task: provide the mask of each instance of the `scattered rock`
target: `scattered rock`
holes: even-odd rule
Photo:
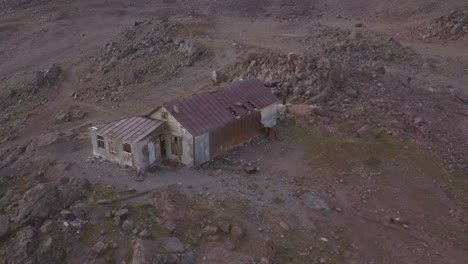
[[[164,237],[160,239],[160,243],[161,242],[163,248],[170,252],[183,252],[185,248],[183,244],[178,238],[174,237]]]
[[[241,226],[240,225],[235,223],[236,224],[233,224],[231,228],[231,232],[230,232],[233,237],[237,239],[241,238],[243,236],[244,232]]]
[[[39,230],[41,233],[45,233],[46,234],[50,233],[54,230],[54,226],[57,224],[56,221],[49,219],[48,218],[42,225]]]
[[[203,234],[208,235],[215,235],[218,231],[218,227],[214,225],[207,225],[203,230]]]
[[[133,221],[131,220],[125,220],[122,225],[122,227],[123,229],[128,231],[129,230],[133,229],[134,225]]]
[[[151,236],[151,232],[146,229],[145,229],[139,233],[139,236],[143,238],[150,238]]]
[[[244,168],[244,172],[251,174],[255,173],[257,170],[257,168],[251,165],[246,166]]]
[[[227,221],[222,221],[219,223],[219,227],[221,231],[225,233],[229,233],[231,229],[231,224]]]
[[[282,229],[286,230],[284,231],[289,231],[290,229],[288,225],[283,221],[279,221],[281,222],[279,223]]]
[[[98,255],[100,255],[107,249],[108,245],[101,241],[99,241],[97,242],[93,245],[93,252],[97,254]]]
[[[128,215],[129,211],[127,208],[123,208],[118,210],[113,214],[118,217],[123,217],[127,215]]]
[[[375,72],[381,74],[381,75],[385,75],[386,74],[386,70],[384,66],[382,65],[380,65],[375,68]]]
[[[92,208],[91,205],[90,205],[83,203],[79,203],[77,204],[72,206],[71,209],[75,217],[79,219],[87,219],[88,215],[90,212]]]
[[[121,218],[119,216],[115,216],[113,219],[113,224],[119,226],[120,226],[121,222]]]
[[[65,209],[60,211],[60,216],[65,220],[71,220],[75,218],[75,215],[71,212],[69,210],[65,210]]]

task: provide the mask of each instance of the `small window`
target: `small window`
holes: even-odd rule
[[[247,101],[247,104],[255,110],[257,110],[257,108],[251,101]]]
[[[124,143],[123,146],[123,151],[127,153],[132,153],[131,146],[129,143]]]
[[[248,112],[246,113],[251,113],[251,111],[243,104],[242,103],[242,108],[246,111]]]
[[[99,136],[98,134],[97,138],[97,142],[98,148],[105,149],[104,138],[103,136]]]
[[[162,112],[161,115],[162,119],[167,120],[167,112]]]
[[[231,107],[226,108],[228,109],[228,112],[229,110],[231,114],[237,118],[240,118],[239,114]]]
[[[117,150],[116,145],[114,140],[109,140],[108,142],[109,148],[109,152],[112,154],[117,154]]]

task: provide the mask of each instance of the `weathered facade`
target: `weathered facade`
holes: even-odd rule
[[[130,144],[125,136],[122,141],[122,149],[118,149],[112,153],[106,147],[111,139],[115,138],[113,131],[125,130],[133,127],[129,123],[120,128],[111,129],[109,124],[92,128],[92,140],[95,155],[123,164],[142,169],[167,158],[178,161],[189,166],[199,165],[241,144],[262,133],[264,128],[270,128],[276,126],[277,114],[276,116],[277,99],[261,82],[255,79],[251,79],[234,83],[212,92],[205,92],[166,103],[144,118],[148,124],[154,122],[153,126],[148,125],[151,131],[141,126],[135,134],[145,131],[143,136],[134,137],[131,145],[135,149],[131,158],[123,148],[125,143]],[[115,124],[116,120],[113,126],[121,126],[123,122]]]
[[[159,146],[164,145],[163,139],[165,121],[151,119],[143,117],[131,117],[90,128],[90,135],[93,146],[93,152],[94,156],[100,157],[117,163],[123,165],[134,167],[141,170],[154,164],[163,159],[165,154],[161,152],[165,150]]]

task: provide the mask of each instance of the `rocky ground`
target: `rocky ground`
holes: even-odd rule
[[[468,256],[467,228],[468,156],[468,69],[466,3],[457,0],[441,1],[321,1],[283,0],[261,1],[184,1],[180,0],[142,1],[127,0],[33,1],[7,1],[0,1],[0,258],[5,263],[435,263],[465,263]],[[188,168],[180,165],[155,168],[142,174],[92,157],[87,127],[135,114],[145,114],[166,101],[198,92],[211,90],[233,81],[252,77],[260,79],[289,107],[280,106],[279,141],[261,136],[197,168]]]

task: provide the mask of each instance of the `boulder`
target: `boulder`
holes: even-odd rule
[[[123,229],[128,231],[129,230],[133,229],[134,225],[133,221],[131,220],[125,220],[122,225],[122,227]]]
[[[97,255],[101,255],[108,247],[109,246],[105,243],[101,241],[96,242],[93,246],[93,252],[97,254]]]
[[[31,257],[32,252],[31,247],[34,243],[34,239],[36,235],[32,226],[26,226],[17,232],[14,237],[12,242],[8,246],[3,259],[4,263],[21,263],[32,264]]]
[[[47,234],[37,234],[32,226],[26,226],[17,232],[6,245],[5,253],[2,257],[2,263],[19,263],[23,264],[42,263],[65,263],[65,251],[62,242],[54,239],[53,237]]]
[[[127,215],[128,215],[129,211],[127,208],[123,208],[118,210],[113,214],[118,217],[123,217]]]
[[[92,206],[84,203],[79,203],[74,205],[70,208],[76,218],[81,219],[86,219],[92,208]]]
[[[84,197],[86,193],[92,190],[92,187],[89,181],[85,179],[77,177],[72,177],[68,178],[62,178],[58,186],[58,190],[60,191],[61,200],[63,208],[69,207],[70,205]]]
[[[175,237],[164,237],[160,239],[161,244],[163,248],[170,252],[183,252],[185,248],[184,244],[177,238]]]
[[[146,229],[145,229],[139,233],[139,236],[143,238],[150,238],[152,234],[151,233],[151,232]]]
[[[18,201],[18,205],[10,220],[14,223],[21,225],[27,223],[32,224],[36,226],[40,226],[44,220],[50,218],[61,210],[62,206],[57,189],[53,185],[49,184],[40,183],[26,192],[21,200]]]
[[[244,234],[244,232],[242,228],[239,224],[235,223],[236,224],[233,224],[231,228],[231,232],[230,232],[233,237],[237,239],[241,238]]]

